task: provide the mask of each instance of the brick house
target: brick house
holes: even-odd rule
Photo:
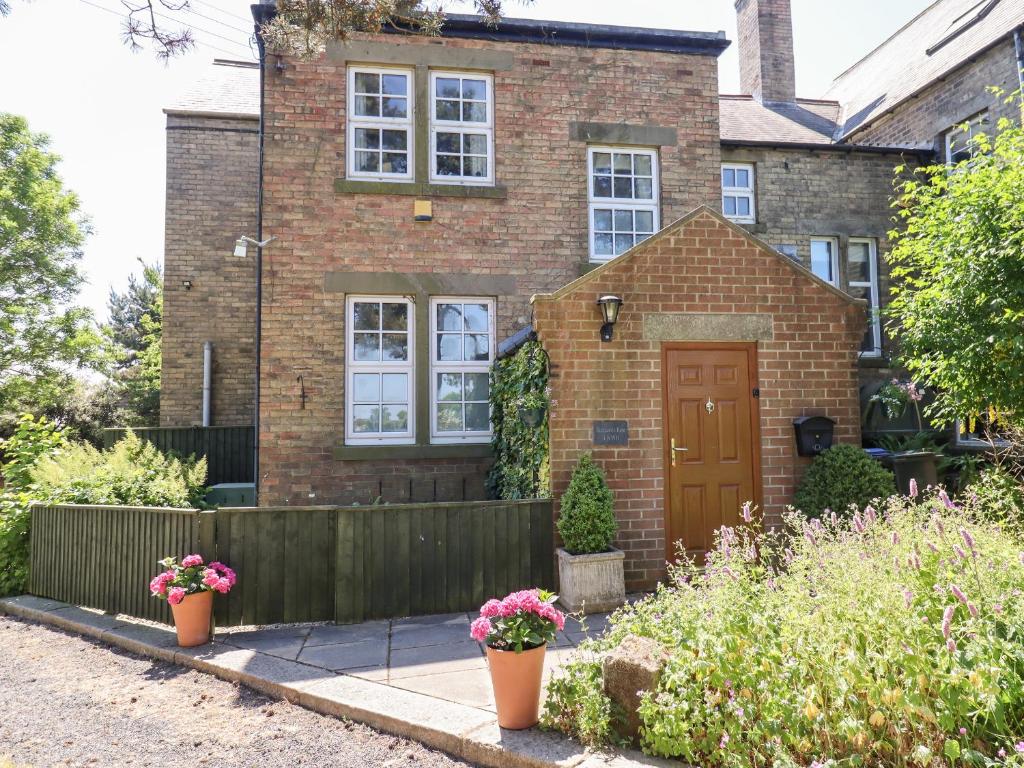
[[[855,443],[859,436],[858,387],[886,373],[890,351],[869,308],[884,304],[892,171],[897,164],[925,162],[959,150],[958,122],[993,120],[1003,109],[983,85],[1017,86],[1015,42],[1024,19],[1024,3],[940,0],[838,79],[822,100],[796,98],[789,0],[737,0],[742,95],[718,94],[718,55],[730,43],[720,34],[506,19],[496,30],[471,17],[452,17],[440,39],[386,33],[334,43],[315,63],[267,52],[262,68],[217,61],[208,78],[168,110],[168,187],[162,423],[168,427],[198,423],[202,410],[203,341],[214,342],[211,413],[215,424],[258,423],[260,504],[399,502],[481,498],[490,453],[486,379],[500,341],[532,323],[552,355],[561,405],[551,415],[554,492],[561,492],[573,457],[590,448],[585,425],[600,418],[631,421],[635,441],[629,448],[592,448],[616,489],[630,587],[650,586],[659,576],[673,534],[669,441],[662,350],[681,371],[685,347],[738,360],[746,354],[743,391],[759,381],[760,400],[745,404],[750,429],[743,433],[751,496],[776,520],[807,462],[795,455],[790,422],[795,415],[825,413],[838,421],[838,439]],[[612,343],[598,342],[597,290],[626,298],[620,329]],[[240,235],[276,238],[262,252],[258,331],[255,249],[244,259],[229,256]],[[647,398],[582,396],[601,370],[619,387]],[[706,522],[691,547],[700,550],[713,524],[729,517],[719,504],[695,514]],[[254,7],[258,20],[274,10],[266,4]]]

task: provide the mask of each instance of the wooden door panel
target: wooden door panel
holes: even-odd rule
[[[703,555],[713,544],[714,532],[723,525],[736,525],[740,518],[741,505],[748,500],[756,501],[756,414],[752,397],[755,371],[752,352],[747,345],[715,347],[697,345],[692,349],[666,349],[664,357],[666,468],[666,518],[670,559],[677,557],[677,546],[680,541],[687,554],[703,565]],[[685,448],[672,459],[671,442],[674,437],[676,448]]]

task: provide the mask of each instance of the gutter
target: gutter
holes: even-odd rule
[[[746,147],[759,148],[767,148],[785,150],[797,150],[851,153],[915,155],[923,159],[934,159],[936,152],[930,148],[905,148],[849,144],[788,143],[778,142],[746,140],[730,140],[722,139],[720,143],[722,147],[731,147],[742,148]]]

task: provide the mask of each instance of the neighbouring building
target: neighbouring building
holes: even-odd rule
[[[168,110],[168,186],[162,422],[167,426],[193,425],[203,419],[203,342],[213,342],[209,412],[215,425],[258,423],[260,504],[358,503],[481,499],[490,453],[487,376],[501,340],[532,324],[551,355],[558,403],[550,418],[554,493],[563,490],[574,458],[591,449],[615,489],[630,588],[648,587],[658,579],[677,534],[695,552],[748,494],[776,522],[808,460],[796,455],[791,421],[798,415],[829,415],[844,443],[859,440],[858,390],[890,375],[892,349],[877,319],[889,291],[885,266],[894,168],[960,156],[966,120],[977,131],[1019,112],[985,90],[988,85],[1017,89],[1024,0],[939,0],[840,77],[822,99],[797,98],[789,0],[737,0],[742,94],[718,94],[718,55],[730,44],[722,34],[507,19],[492,29],[473,16],[453,16],[437,39],[404,34],[359,35],[333,45],[314,63],[266,52],[263,67],[216,61],[208,78]],[[710,423],[696,432],[675,405],[689,374],[723,378],[708,393]],[[598,293],[612,292],[626,301],[612,342],[599,341]],[[671,464],[673,439],[714,464],[700,482]],[[628,421],[629,445],[594,446],[589,425],[598,420]],[[713,433],[742,447],[743,481],[736,480]],[[275,238],[262,251],[259,286],[253,248],[231,255],[240,236]],[[258,21],[274,11],[268,3],[253,7]]]

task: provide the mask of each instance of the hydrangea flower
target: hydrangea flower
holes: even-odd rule
[[[167,598],[169,603],[172,605],[180,604],[186,595],[186,590],[181,587],[173,587],[168,592]]]
[[[204,562],[201,556],[197,554],[192,554],[183,558],[181,563],[182,567],[186,568],[202,566]]]

